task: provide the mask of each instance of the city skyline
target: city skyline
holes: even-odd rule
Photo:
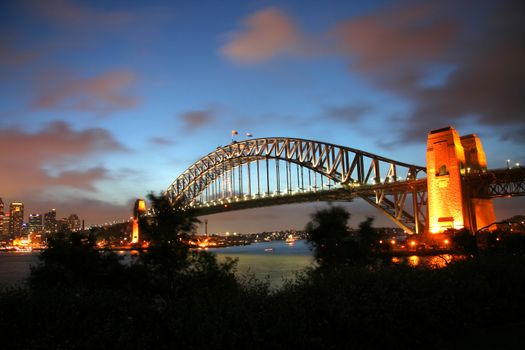
[[[285,136],[318,140],[351,147],[405,162],[425,165],[427,131],[452,124],[462,134],[477,133],[484,145],[489,169],[524,163],[525,107],[521,96],[525,88],[525,52],[521,19],[524,5],[517,1],[416,2],[412,1],[355,3],[343,1],[246,1],[201,2],[137,1],[131,4],[114,1],[25,1],[1,3],[0,72],[1,109],[0,138],[4,152],[0,160],[0,195],[5,203],[23,201],[28,213],[44,213],[56,207],[59,212],[76,212],[90,225],[131,216],[133,202],[150,191],[161,192],[192,163],[221,145],[231,143],[231,130],[238,130],[241,137],[251,132],[254,137]],[[303,227],[319,203],[234,212],[209,217],[211,231],[235,230],[245,232]],[[368,214],[376,217],[380,227],[391,223],[361,201],[356,201],[347,207],[354,216],[353,227]],[[523,199],[494,201],[498,220],[522,213]]]

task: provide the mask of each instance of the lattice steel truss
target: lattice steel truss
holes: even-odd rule
[[[464,180],[470,188],[472,197],[485,198],[512,197],[517,196],[525,196],[525,168],[514,168],[512,169],[498,169],[476,174],[470,174],[464,177]]]
[[[199,208],[205,214],[252,207],[317,200],[350,200],[356,197],[360,197],[370,204],[377,208],[409,233],[423,232],[426,218],[426,180],[420,177],[427,170],[423,167],[397,161],[352,148],[304,139],[275,137],[254,139],[237,142],[216,149],[193,164],[173,182],[165,193],[172,201],[182,196],[186,197],[191,206]]]

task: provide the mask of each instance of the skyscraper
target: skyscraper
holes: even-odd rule
[[[43,229],[43,219],[41,214],[29,214],[29,216],[28,223],[30,232],[41,232]]]
[[[4,238],[4,217],[5,219],[4,212],[4,204],[2,199],[0,196],[0,240],[3,240]]]
[[[8,241],[10,237],[9,234],[10,218],[9,213],[4,213],[1,217],[2,223],[0,224],[2,228],[0,231],[0,235],[2,239],[2,241]]]
[[[52,234],[57,232],[56,209],[51,209],[53,210],[44,214],[44,232]]]
[[[79,218],[77,214],[72,214],[67,218],[69,230],[73,232],[79,231],[81,227],[81,223]]]
[[[18,236],[21,234],[23,222],[24,214],[24,207],[23,203],[19,202],[14,202],[10,204],[10,216],[9,231],[9,235],[13,238]]]

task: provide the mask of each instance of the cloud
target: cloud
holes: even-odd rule
[[[330,117],[334,119],[346,122],[351,122],[351,123],[359,121],[363,118],[364,115],[372,110],[371,106],[363,104],[357,104],[353,105],[334,107],[324,107],[324,113]]]
[[[119,25],[128,23],[134,18],[129,12],[121,11],[98,11],[91,7],[85,6],[71,1],[63,0],[30,0],[23,3],[34,15],[46,18],[54,24],[78,25],[80,24],[93,26],[93,24],[100,25]]]
[[[332,32],[337,39],[338,45],[337,49],[343,53],[352,57],[359,70],[372,73],[376,70],[389,70],[400,65],[409,67],[412,62],[425,62],[443,54],[448,49],[450,44],[455,38],[458,32],[458,24],[443,16],[436,14],[435,5],[425,4],[395,8],[381,9],[375,13],[346,20],[337,25]]]
[[[232,34],[231,40],[220,50],[225,56],[237,62],[249,64],[258,63],[271,58],[282,53],[292,51],[300,44],[301,39],[299,31],[293,21],[283,12],[276,8],[268,8],[253,14],[243,21],[244,26],[243,30]]]
[[[111,112],[120,109],[128,109],[139,105],[139,97],[130,95],[129,91],[133,86],[136,81],[136,76],[133,72],[127,71],[112,71],[99,75],[85,78],[62,72],[49,73],[41,77],[35,82],[35,86],[38,96],[33,100],[32,105],[35,108],[53,109],[53,108],[102,113],[103,114]]]
[[[97,167],[82,171],[70,170],[61,172],[57,177],[53,177],[53,182],[57,185],[76,188],[81,189],[92,191],[96,190],[94,183],[101,180],[105,180],[110,178],[106,169],[102,167]]]
[[[197,110],[195,111],[190,111],[183,114],[180,117],[184,122],[188,130],[193,130],[201,127],[211,122],[215,119],[213,110]]]
[[[170,145],[174,144],[174,141],[171,140],[163,137],[152,137],[154,138],[150,138],[149,141],[151,144],[161,146]]]
[[[377,87],[408,99],[413,105],[413,111],[406,121],[400,140],[418,142],[424,138],[428,130],[450,124],[459,124],[476,120],[481,124],[496,128],[497,132],[505,133],[507,128],[525,128],[525,107],[523,91],[525,91],[525,28],[521,22],[525,7],[523,2],[513,1],[465,3],[451,11],[451,2],[445,1],[414,5],[409,3],[399,7],[385,8],[365,16],[349,19],[336,26],[333,33],[338,39],[338,50],[349,59],[351,71],[361,74]],[[440,82],[426,86],[423,81],[436,78]]]
[[[42,214],[50,211],[56,208],[57,218],[62,218],[67,217],[71,214],[77,214],[80,220],[85,220],[86,227],[91,225],[100,224],[120,219],[128,219],[131,215],[134,199],[128,199],[124,204],[110,203],[101,200],[80,198],[63,198],[55,199],[51,202],[48,198],[39,198],[29,195],[25,195],[16,199],[25,204],[25,217],[30,213],[38,213]],[[3,201],[6,202],[5,196]]]
[[[284,12],[274,9],[267,9],[254,14],[245,20],[245,30],[234,34],[232,41],[223,48],[223,53],[231,59],[245,63],[259,63],[275,56],[287,53],[302,57],[317,57],[338,55],[348,62],[349,73],[360,75],[375,88],[401,98],[410,104],[411,109],[402,123],[392,120],[384,122],[397,125],[398,133],[397,142],[421,142],[429,130],[443,126],[469,124],[473,121],[492,128],[494,134],[517,143],[525,143],[525,139],[514,131],[525,129],[525,27],[522,23],[525,2],[517,0],[492,1],[488,0],[460,2],[446,0],[425,2],[405,1],[379,7],[366,14],[345,19],[327,28],[322,40],[302,32]],[[326,111],[337,118],[356,117],[358,110],[331,109]]]
[[[36,59],[38,55],[34,52],[29,50],[22,50],[14,47],[7,42],[0,39],[0,61],[3,64],[16,65],[20,65],[25,64],[32,61]]]
[[[36,132],[30,133],[17,128],[0,128],[0,139],[2,143],[9,146],[9,152],[4,152],[0,160],[0,181],[3,185],[2,190],[2,196],[9,197],[27,195],[37,196],[50,186],[59,186],[87,190],[95,190],[94,183],[110,178],[107,171],[104,167],[96,167],[78,170],[71,170],[75,163],[87,157],[126,150],[105,130],[94,128],[76,131],[64,122],[54,122]],[[49,173],[45,168],[52,168],[54,175]],[[67,164],[67,169],[57,164],[61,163]]]

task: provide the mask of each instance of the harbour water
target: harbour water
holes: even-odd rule
[[[273,288],[281,286],[287,280],[293,280],[297,273],[314,264],[313,256],[308,244],[304,240],[299,240],[292,243],[288,243],[283,241],[275,241],[256,243],[246,246],[239,246],[211,249],[209,250],[217,254],[219,261],[223,260],[227,257],[238,258],[237,271],[237,275],[241,278],[252,276],[262,281],[268,281]]]
[[[36,265],[38,262],[38,252],[26,252],[22,253],[18,252],[0,252],[0,286],[7,285],[11,286],[23,282],[24,279],[28,277],[30,270],[30,265]]]
[[[238,259],[237,270],[237,275],[241,278],[245,278],[251,275],[260,280],[269,280],[271,287],[278,287],[287,279],[293,279],[296,273],[313,264],[313,258],[312,253],[305,241],[298,240],[290,244],[283,241],[276,241],[257,243],[246,246],[237,246],[231,247],[210,249],[209,251],[217,254],[219,261],[223,261],[228,257],[234,258]],[[24,253],[6,252],[0,252],[0,286],[5,285],[15,285],[23,282],[28,277],[30,270],[30,265],[37,265],[39,252]],[[121,254],[130,254],[127,252],[121,252]]]
[[[228,257],[237,259],[237,276],[242,279],[254,277],[262,281],[269,281],[271,288],[278,288],[287,280],[294,280],[296,275],[308,267],[315,266],[312,252],[305,240],[299,240],[292,243],[281,241],[260,242],[244,246],[236,246],[220,248],[212,248],[208,251],[215,253],[220,261],[224,261]],[[38,252],[23,253],[7,252],[0,252],[0,285],[15,285],[24,281],[29,276],[30,266],[38,263]],[[435,268],[443,267],[453,260],[461,259],[462,256],[446,254],[424,256],[408,255],[392,258],[393,263],[405,263],[411,266],[419,266],[423,265]],[[117,252],[125,256],[124,262],[130,257],[130,251]]]

